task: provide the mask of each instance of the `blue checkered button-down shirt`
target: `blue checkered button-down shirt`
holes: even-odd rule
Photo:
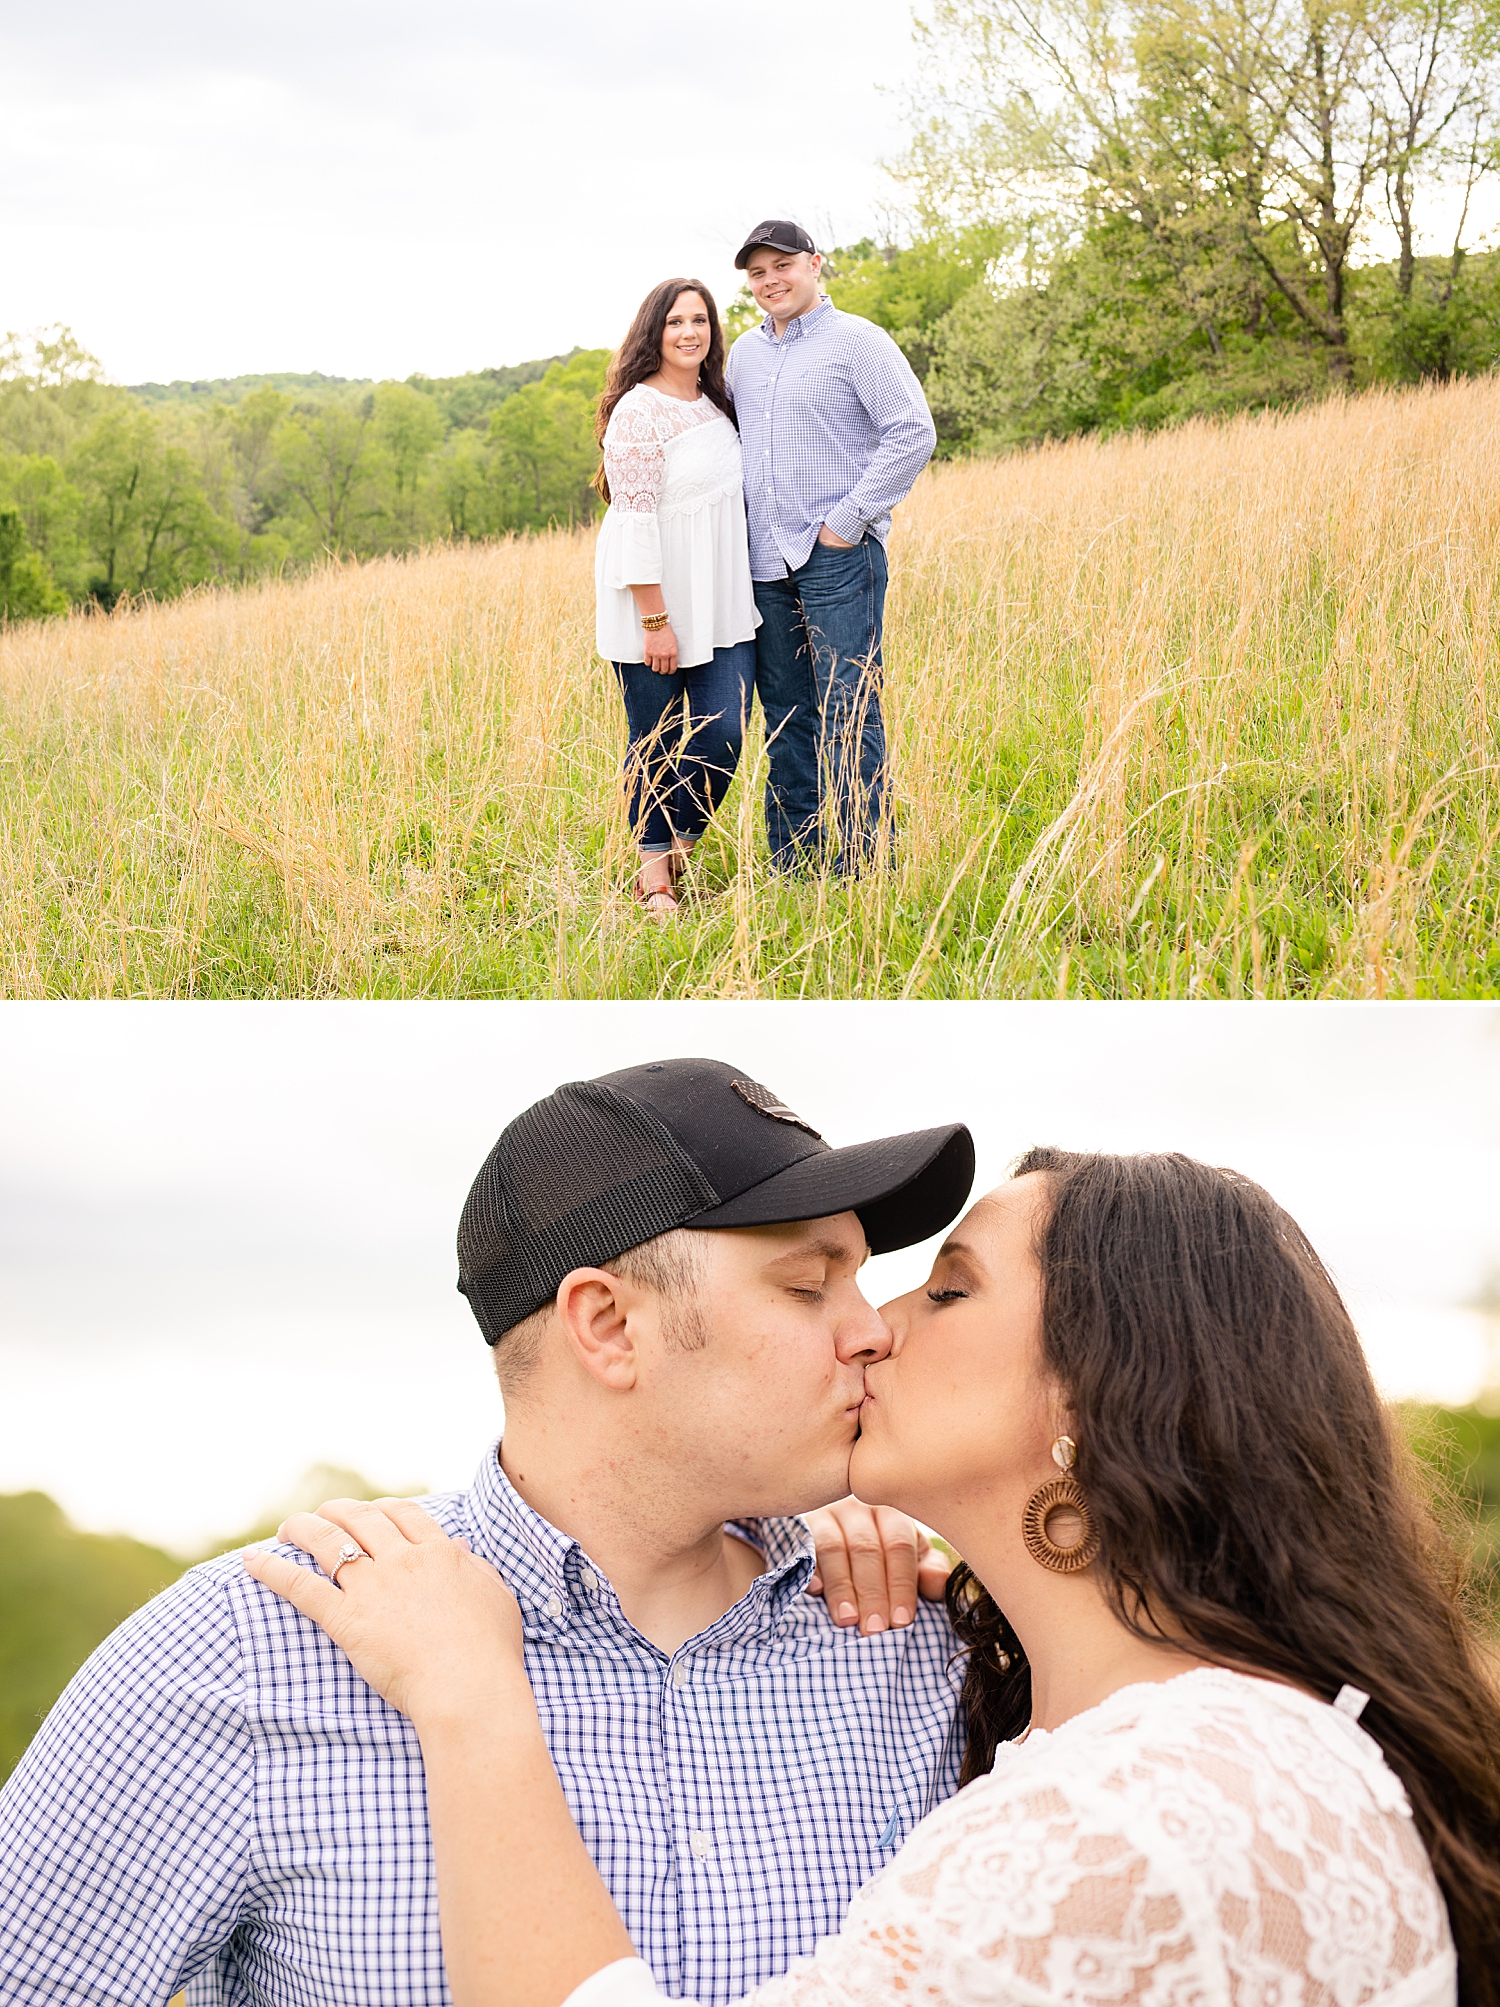
[[[770,317],[737,339],[728,357],[727,376],[740,432],[752,577],[760,581],[781,578],[807,561],[821,525],[848,543],[858,543],[868,530],[884,543],[894,507],[904,498],[933,451],[936,434],[920,385],[898,346],[883,329],[826,301],[790,322],[778,341]]]
[[[193,2007],[277,2002],[277,2007],[434,2007],[447,2001],[419,1745],[408,1722],[373,1693],[316,1625],[247,1576],[233,1555],[196,1568],[133,1617],[92,1656],[54,1708],[0,1799],[0,1999],[9,2007],[157,2007],[186,1982]],[[738,1999],[838,1927],[848,1901],[926,1812],[956,1788],[960,1748],[951,1634],[940,1610],[924,1604],[911,1628],[866,1638],[833,1627],[821,1601],[806,1596],[812,1541],[798,1520],[746,1522],[769,1565],[737,1605],[669,1658],[636,1633],[582,1550],[524,1505],[490,1453],[470,1491],[422,1501],[440,1522],[497,1565],[523,1604],[527,1668],[569,1806],[641,1954],[666,1992],[706,2003]]]

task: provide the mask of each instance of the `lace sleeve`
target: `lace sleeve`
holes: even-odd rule
[[[919,1824],[898,1856],[857,1895],[842,1931],[748,1997],[741,2007],[1144,2007],[1193,2007],[1206,2000],[1298,2001],[1305,2007],[1456,2007],[1458,1978],[1445,1906],[1401,1787],[1368,1737],[1325,1704],[1238,1675],[1206,1670],[1157,1687],[1125,1690],[1063,1730],[1001,1754],[995,1773],[972,1784]],[[650,1973],[626,1961],[595,1977],[589,2007],[644,2007]]]
[[[647,401],[631,393],[623,398],[610,418],[603,444],[604,467],[613,508],[633,513],[654,515],[665,472],[665,442],[657,413]]]

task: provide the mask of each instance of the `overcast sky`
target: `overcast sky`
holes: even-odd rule
[[[251,11],[212,0],[71,0],[45,7],[0,0],[0,206],[6,240],[3,324],[14,329],[65,321],[120,382],[284,370],[378,377],[452,373],[588,345],[614,345],[647,287],[674,271],[702,277],[725,298],[738,283],[731,259],[747,228],[767,215],[793,214],[825,241],[847,241],[873,228],[886,191],[876,163],[900,144],[899,87],[911,61],[909,0],[733,0],[719,5],[517,0],[361,0],[265,0]]]
[[[119,1527],[184,1550],[247,1524],[318,1460],[358,1469],[383,1486],[462,1485],[500,1425],[489,1355],[455,1286],[454,1228],[467,1186],[504,1122],[561,1081],[671,1054],[723,1057],[768,1082],[836,1144],[961,1118],[976,1132],[981,1190],[1028,1144],[1183,1149],[1259,1177],[1303,1224],[1348,1291],[1380,1378],[1391,1391],[1468,1398],[1484,1370],[1482,1322],[1462,1308],[1500,1261],[1500,1008],[1486,1006],[347,1004],[5,1004],[0,1021],[0,1492],[42,1487],[88,1527]],[[879,1258],[865,1273],[876,1301],[910,1288],[926,1272],[927,1249]]]

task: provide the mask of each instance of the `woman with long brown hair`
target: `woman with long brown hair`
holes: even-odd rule
[[[627,807],[640,856],[634,894],[654,918],[676,912],[678,878],[736,772],[754,677],[754,633],[759,621],[750,576],[739,442],[724,378],[724,344],[715,301],[701,281],[674,277],[651,289],[613,359],[596,419],[603,460],[595,484],[608,505],[596,549],[597,646],[614,668],[626,706],[629,738],[626,762]]]
[[[949,1592],[963,1646],[971,1782],[921,1822],[816,1953],[749,1997],[759,2007],[1269,2007],[1495,2007],[1500,2001],[1500,1709],[1437,1531],[1405,1478],[1403,1456],[1334,1283],[1293,1221],[1250,1180],[1176,1155],[1115,1157],[1037,1150],[957,1225],[924,1287],[886,1307],[890,1356],[872,1365],[849,1479],[864,1500],[900,1506],[945,1534],[966,1559]],[[249,1554],[246,1565],[341,1641],[368,1681],[412,1718],[424,1750],[448,1970],[455,2007],[623,2007],[659,1998],[567,1816],[525,1682],[521,1615],[499,1578],[411,1506],[340,1504],[282,1529],[328,1569],[351,1534],[374,1565],[346,1570],[344,1592],[280,1556]]]

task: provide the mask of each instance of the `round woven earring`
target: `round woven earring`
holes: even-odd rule
[[[1063,1435],[1053,1443],[1051,1454],[1062,1475],[1037,1487],[1023,1511],[1022,1531],[1025,1544],[1034,1561],[1054,1572],[1073,1573],[1089,1566],[1098,1555],[1101,1537],[1089,1510],[1086,1494],[1071,1473],[1077,1453],[1073,1438]],[[1076,1513],[1082,1522],[1082,1536],[1073,1546],[1059,1546],[1051,1537],[1047,1526],[1052,1514],[1064,1507]]]

